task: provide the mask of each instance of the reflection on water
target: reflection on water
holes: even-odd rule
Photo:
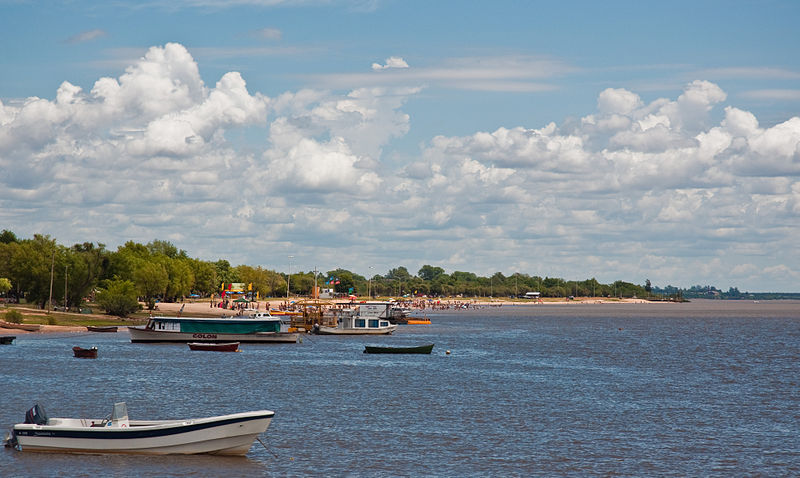
[[[131,419],[187,418],[268,408],[277,412],[269,430],[245,458],[203,456],[147,457],[19,453],[5,448],[0,454],[1,476],[286,476],[329,475],[391,476],[666,475],[797,475],[800,471],[800,451],[797,447],[797,364],[800,357],[800,302],[712,302],[700,301],[689,304],[625,305],[547,305],[430,313],[432,326],[403,326],[389,337],[308,337],[302,344],[242,345],[242,353],[191,352],[185,345],[130,344],[128,334],[20,335],[13,346],[0,346],[0,372],[3,380],[0,428],[23,420],[24,411],[39,401],[51,416],[103,417],[115,401],[127,401]],[[363,355],[363,345],[415,345],[435,342],[433,355]],[[73,345],[99,347],[98,360],[72,359]]]

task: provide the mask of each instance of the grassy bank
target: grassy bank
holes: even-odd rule
[[[88,326],[111,325],[123,326],[132,325],[140,325],[146,323],[148,315],[147,311],[141,311],[129,317],[124,319],[109,315],[93,313],[89,314],[58,311],[48,311],[23,305],[7,305],[0,309],[0,319],[8,321],[6,313],[11,310],[15,310],[21,314],[23,324],[33,324],[67,326]]]

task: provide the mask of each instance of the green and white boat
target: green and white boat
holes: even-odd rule
[[[298,341],[299,334],[295,332],[288,332],[288,327],[280,318],[271,316],[268,312],[258,312],[249,315],[217,318],[177,317],[151,317],[145,326],[128,326],[131,342],[138,343],[148,343],[169,342],[186,343],[193,342],[216,343],[238,342],[243,343],[294,343]]]

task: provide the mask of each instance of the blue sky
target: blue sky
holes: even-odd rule
[[[424,264],[485,274],[519,272],[547,276],[685,286],[710,284],[747,290],[800,290],[800,254],[796,250],[800,208],[800,67],[798,58],[800,3],[792,1],[620,2],[545,2],[269,1],[33,2],[0,0],[0,39],[6,47],[0,58],[0,141],[0,224],[23,237],[44,232],[66,244],[93,240],[114,248],[128,240],[168,239],[194,256],[287,270],[289,254],[300,270],[346,268],[366,275],[402,265],[415,272]]]

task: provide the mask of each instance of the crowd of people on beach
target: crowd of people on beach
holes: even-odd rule
[[[398,307],[421,311],[428,310],[480,309],[486,307],[502,307],[502,303],[493,304],[479,303],[475,301],[463,300],[444,300],[425,298],[411,300],[399,301],[395,302]],[[251,309],[260,310],[261,305],[259,301],[240,302],[232,301],[228,299],[224,299],[217,301],[211,300],[209,304],[210,308],[217,308],[242,312],[247,309]],[[264,310],[292,311],[296,310],[298,306],[294,301],[283,301],[276,305],[264,302]],[[339,308],[344,307],[349,304],[357,304],[363,300],[351,300],[348,302],[343,302],[326,304],[323,308]]]
[[[474,301],[439,300],[431,299],[417,299],[410,301],[398,302],[398,305],[412,309],[421,310],[441,310],[464,309],[478,309],[486,307],[501,307],[503,304],[480,304]]]

